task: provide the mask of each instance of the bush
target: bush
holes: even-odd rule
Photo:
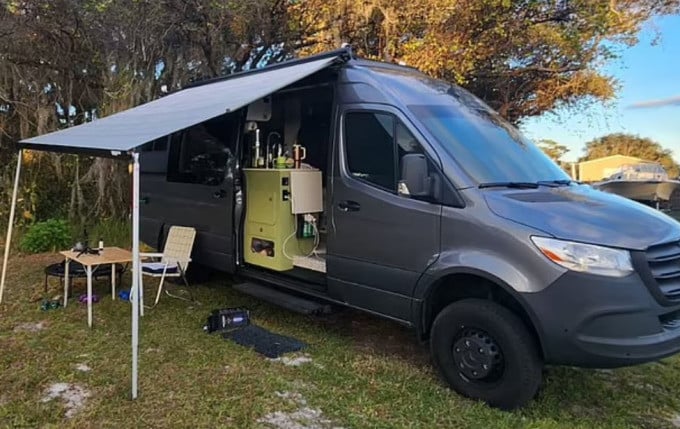
[[[70,228],[64,220],[51,219],[46,221],[36,223],[30,226],[22,238],[20,244],[20,249],[25,252],[30,253],[37,253],[50,251],[54,252],[71,247],[71,237]]]

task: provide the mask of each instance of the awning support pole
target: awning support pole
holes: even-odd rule
[[[6,273],[10,249],[11,239],[13,228],[17,198],[19,181],[20,179],[20,173],[22,161],[22,150],[19,150],[18,155],[16,171],[10,211],[8,223],[3,261],[2,272],[0,280],[0,303],[2,303],[5,283],[6,277]]]
[[[132,216],[132,245],[133,249],[132,274],[133,289],[132,298],[132,399],[136,399],[138,395],[138,362],[139,332],[139,317],[140,295],[139,290],[140,284],[139,279],[140,275],[139,271],[140,267],[139,242],[139,192],[140,188],[139,159],[139,153],[133,152],[133,169]]]

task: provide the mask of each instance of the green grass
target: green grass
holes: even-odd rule
[[[130,401],[130,304],[111,300],[105,280],[95,286],[104,299],[94,306],[94,329],[87,329],[85,307],[75,303],[65,308],[43,312],[39,308],[42,291],[42,266],[59,259],[52,254],[12,258],[4,303],[0,307],[0,427],[232,427],[236,428],[267,427],[257,420],[275,411],[291,412],[301,407],[293,401],[277,396],[276,392],[296,392],[305,397],[310,408],[319,409],[335,426],[355,428],[674,428],[671,419],[680,412],[680,357],[658,363],[606,372],[568,368],[547,368],[545,384],[537,400],[521,411],[505,413],[462,398],[443,386],[430,366],[427,350],[416,342],[412,333],[392,323],[346,309],[328,317],[305,317],[264,304],[229,289],[227,277],[197,285],[198,306],[164,296],[157,308],[148,311],[141,324],[140,359],[140,398]],[[210,309],[243,305],[251,310],[255,323],[282,334],[294,336],[310,344],[307,352],[314,362],[296,368],[267,360],[250,350],[201,331],[201,327]],[[77,383],[93,393],[82,410],[71,419],[65,418],[64,404],[59,401],[41,402],[45,388],[56,382]],[[16,325],[43,321],[46,329],[35,333],[13,331]],[[79,363],[90,365],[92,372],[80,372],[74,368]],[[54,281],[49,296],[59,294],[59,285]],[[155,283],[148,282],[146,296],[150,299]]]

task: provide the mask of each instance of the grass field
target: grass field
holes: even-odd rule
[[[390,322],[347,310],[323,317],[305,317],[264,304],[233,291],[227,278],[214,279],[196,287],[199,306],[163,297],[159,306],[148,311],[141,324],[140,361],[140,398],[130,401],[130,304],[111,300],[106,280],[95,285],[104,299],[94,306],[94,329],[87,329],[85,306],[75,303],[64,309],[40,311],[44,265],[59,260],[54,254],[12,258],[5,301],[0,307],[0,427],[129,427],[334,428],[680,428],[680,358],[616,371],[599,371],[568,368],[547,368],[545,384],[537,400],[521,411],[505,413],[462,398],[445,388],[431,369],[426,347],[417,343],[412,333]],[[293,336],[310,344],[304,356],[312,360],[297,366],[268,360],[252,351],[201,331],[202,324],[212,308],[244,306],[252,310],[254,322],[278,333]],[[46,395],[58,383],[84,398],[47,400]],[[55,279],[49,297],[60,293]],[[148,283],[147,297],[155,285]]]

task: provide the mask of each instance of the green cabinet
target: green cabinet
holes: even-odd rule
[[[290,194],[290,170],[282,169],[245,169],[246,213],[244,236],[244,259],[248,263],[279,271],[285,271],[293,268],[293,256],[301,253],[300,249],[301,244],[296,235],[296,216],[292,214]]]

